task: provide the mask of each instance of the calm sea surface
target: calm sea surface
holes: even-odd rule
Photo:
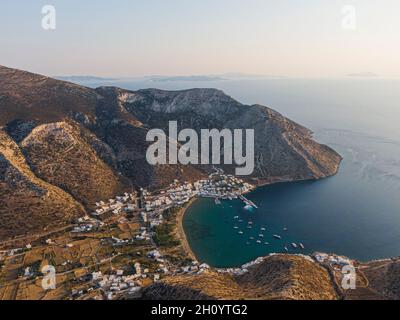
[[[292,242],[302,242],[306,248],[303,252],[310,253],[316,251],[333,252],[364,260],[400,256],[400,81],[387,79],[346,79],[324,80],[278,79],[251,79],[199,82],[172,81],[168,82],[153,82],[139,79],[86,84],[91,86],[104,85],[115,85],[129,89],[156,87],[162,89],[184,89],[196,87],[211,87],[221,89],[242,103],[267,105],[313,130],[318,141],[328,144],[340,153],[344,158],[339,174],[334,177],[316,182],[305,182],[278,184],[261,188],[248,195],[260,208],[251,212],[244,210],[241,201],[225,201],[217,207],[212,200],[200,200],[194,203],[184,218],[184,226],[190,245],[200,260],[219,267],[238,266],[260,256],[273,252],[283,252],[286,244],[290,252],[301,252],[290,247]],[[283,240],[274,240],[273,234],[281,235]],[[247,228],[249,220],[254,224],[251,230]],[[243,235],[238,234],[239,229],[243,231]],[[255,241],[261,239],[261,244]]]

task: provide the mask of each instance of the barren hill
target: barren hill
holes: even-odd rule
[[[46,228],[54,228],[63,224],[67,224],[74,218],[84,213],[84,208],[67,193],[60,189],[38,178],[30,169],[16,143],[2,130],[0,130],[0,239],[8,239],[14,236],[41,231]]]
[[[266,258],[261,264],[251,267],[248,273],[241,276],[234,277],[228,274],[221,274],[215,271],[208,271],[200,275],[178,276],[170,277],[161,283],[157,283],[145,289],[144,299],[200,299],[226,299],[230,300],[251,299],[260,299],[285,300],[289,299],[304,300],[333,300],[338,298],[327,271],[315,263],[304,257],[291,255],[274,255]]]

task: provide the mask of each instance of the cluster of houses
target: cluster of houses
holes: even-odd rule
[[[194,184],[197,192],[198,196],[203,197],[207,197],[227,199],[237,198],[238,196],[246,193],[254,189],[254,186],[232,175],[220,174],[214,174],[209,175],[209,179],[201,180]]]
[[[151,236],[150,235],[145,227],[142,227],[140,232],[141,233],[135,236],[136,240],[145,241],[149,241],[151,240]]]
[[[334,268],[337,267],[342,268],[346,266],[351,266],[353,265],[353,261],[347,257],[335,255],[334,254],[318,253],[314,253],[313,256],[316,261],[322,264],[328,265]]]
[[[151,251],[147,254],[148,258],[154,259],[154,260],[160,264],[158,264],[159,268],[158,271],[161,272],[162,272],[165,274],[169,274],[170,272],[170,271],[167,266],[166,260],[164,259],[162,255],[157,249]],[[159,280],[159,275],[157,275],[157,280]],[[154,280],[156,280],[155,278]]]
[[[192,184],[187,182],[181,185],[180,186],[176,179],[170,186],[167,190],[162,190],[158,195],[152,196],[146,189],[141,189],[142,194],[145,202],[143,209],[147,212],[151,212],[157,210],[163,209],[164,210],[173,206],[177,206],[182,205],[190,201],[190,199],[197,195],[197,193]]]
[[[257,265],[261,263],[265,260],[265,257],[258,257],[257,259],[245,264],[240,267],[236,268],[231,268],[217,269],[217,272],[222,273],[226,273],[234,275],[242,275],[248,272],[249,268],[255,265]]]
[[[119,247],[127,245],[132,244],[133,240],[131,239],[120,239],[116,237],[112,236],[111,238],[104,238],[100,241],[105,242],[106,242],[112,246],[113,247]]]
[[[122,212],[140,212],[142,220],[145,224],[149,223],[151,228],[163,223],[163,219],[162,212],[170,208],[183,205],[195,197],[209,197],[225,199],[233,199],[254,189],[253,186],[232,175],[226,175],[221,171],[217,171],[209,175],[208,179],[199,180],[192,184],[189,182],[180,183],[177,179],[165,190],[160,191],[156,194],[152,194],[147,190],[143,188],[140,189],[140,196],[138,197],[137,193],[126,193],[122,196],[118,196],[114,199],[109,199],[108,202],[101,201],[96,203],[96,209],[92,215],[97,219],[105,219],[114,215],[118,215]],[[88,225],[77,226],[74,232],[89,232],[95,228]],[[137,239],[147,239],[147,234],[140,234]]]
[[[210,266],[207,264],[206,263],[200,264],[196,261],[193,261],[191,265],[182,267],[179,269],[178,273],[189,274],[200,274],[210,269]]]
[[[240,267],[236,268],[231,268],[217,269],[217,272],[222,273],[226,273],[237,276],[242,275],[248,272],[250,268],[256,265],[258,265],[265,261],[266,258],[267,260],[267,257],[258,257],[258,258],[245,264]],[[315,261],[309,256],[301,254],[297,254],[295,255],[300,256],[306,259],[311,262],[315,263]],[[272,256],[277,255],[277,253],[271,253],[267,256]]]
[[[87,215],[83,216],[85,217],[78,218],[78,219],[75,225],[71,231],[73,233],[89,233],[95,231],[104,226],[104,223],[96,219],[92,218]]]
[[[100,271],[92,273],[93,281],[96,282],[104,294],[109,300],[113,299],[117,295],[125,294],[129,295],[133,295],[139,293],[141,289],[142,285],[141,279],[143,279],[148,276],[140,271],[140,264],[136,269],[136,274],[130,275],[124,275],[124,270],[116,270],[114,274],[109,275],[105,274],[103,275]]]
[[[182,205],[188,202],[195,196],[204,197],[210,197],[227,199],[232,198],[236,198],[240,195],[244,194],[254,189],[254,186],[232,175],[221,174],[220,172],[210,174],[208,179],[199,180],[192,184],[188,182],[181,184],[176,180],[170,185],[169,189],[161,191],[158,195],[152,196],[146,189],[141,189],[145,204],[144,208],[146,212],[151,212],[155,210],[178,205]]]
[[[126,193],[122,196],[118,196],[113,199],[109,199],[107,203],[103,201],[97,202],[95,211],[92,213],[94,217],[100,218],[104,218],[121,213],[123,210],[128,211],[132,211],[136,209],[136,205],[135,205],[137,197],[137,193]]]

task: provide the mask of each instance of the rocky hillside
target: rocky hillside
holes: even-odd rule
[[[266,258],[261,264],[251,267],[248,273],[236,277],[226,274],[221,274],[214,271],[208,271],[200,275],[188,276],[174,276],[153,285],[144,290],[144,299],[181,299],[185,300],[220,299],[236,300],[249,299],[288,300],[292,299],[301,300],[333,300],[338,298],[328,273],[324,268],[304,257],[291,255],[274,255]]]
[[[213,89],[197,89],[171,92],[153,89],[132,91],[108,87],[102,87],[95,90],[44,76],[0,66],[0,125],[2,137],[8,147],[3,146],[0,151],[1,163],[0,180],[3,186],[0,193],[2,230],[10,230],[0,235],[0,239],[31,232],[35,229],[27,226],[28,217],[32,218],[38,226],[50,216],[59,223],[67,222],[70,217],[90,209],[95,202],[138,187],[159,188],[167,185],[174,179],[191,181],[203,178],[210,167],[171,165],[152,166],[147,163],[145,155],[149,144],[145,138],[149,129],[160,128],[167,130],[169,120],[177,120],[179,128],[210,129],[214,128],[255,129],[255,171],[249,179],[256,183],[322,178],[335,174],[342,159],[335,151],[314,141],[310,131],[266,107],[257,105],[249,106],[243,105],[220,91]],[[18,193],[13,190],[10,172],[17,174],[25,182],[19,186]],[[15,164],[24,162],[24,171]],[[13,228],[23,219],[20,228]],[[232,167],[225,167],[228,172]],[[37,219],[39,214],[44,218]]]
[[[16,235],[23,235],[27,233],[34,233],[61,226],[69,223],[72,219],[82,215],[85,209],[67,193],[53,185],[38,178],[31,170],[20,150],[17,144],[2,130],[0,130],[0,239],[8,239]]]
[[[394,258],[385,260],[369,262],[362,265],[360,268],[365,276],[368,280],[369,287],[375,294],[377,293],[386,298],[396,300],[400,300],[400,258]]]
[[[117,194],[121,194],[124,189],[124,183],[120,176],[115,172],[99,157],[94,149],[89,143],[103,144],[95,136],[81,132],[85,129],[63,122],[47,124],[40,125],[32,130],[30,134],[20,142],[20,146],[27,159],[36,175],[52,184],[61,188],[72,195],[88,208],[100,199],[107,199],[112,198]],[[88,142],[84,139],[93,139]],[[107,144],[103,147],[107,150]],[[111,155],[113,150],[109,150]],[[67,172],[68,178],[65,177]]]
[[[288,119],[272,109],[259,105],[247,106],[241,104],[225,94],[221,91],[213,89],[196,89],[171,92],[153,89],[131,92],[108,88],[115,91],[124,109],[151,128],[161,128],[168,133],[168,121],[178,121],[178,129],[193,128],[199,133],[201,129],[208,128],[227,129],[255,129],[255,168],[252,178],[261,184],[279,181],[286,181],[323,178],[335,174],[342,158],[334,150],[313,140],[311,131]],[[225,166],[226,171],[232,171],[232,168]]]

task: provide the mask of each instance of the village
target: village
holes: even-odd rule
[[[216,202],[222,199],[230,200],[238,198],[249,204],[243,195],[255,188],[253,186],[232,175],[227,175],[218,170],[205,179],[193,183],[187,182],[181,183],[176,180],[166,189],[152,192],[142,188],[136,192],[97,202],[95,209],[91,214],[77,219],[66,234],[55,234],[53,238],[48,237],[29,243],[22,247],[0,251],[0,298],[6,297],[8,291],[19,293],[8,287],[18,285],[18,290],[25,286],[30,299],[33,291],[42,298],[48,297],[40,288],[45,275],[40,271],[47,265],[54,266],[56,274],[56,282],[61,289],[58,293],[62,299],[131,299],[140,298],[142,288],[160,280],[164,277],[185,274],[200,274],[210,269],[208,265],[189,258],[171,234],[172,227],[176,222],[176,212],[197,197],[214,198]],[[352,265],[352,261],[344,257],[316,252],[312,257],[304,256],[313,261],[339,272],[343,266]],[[241,275],[247,272],[249,268],[264,261],[264,256],[237,268],[216,269],[217,272]]]
[[[46,237],[23,246],[0,251],[0,298],[19,297],[21,291],[29,298],[48,298],[48,293],[40,288],[46,276],[42,271],[46,265],[54,266],[57,288],[54,294],[63,299],[108,299],[135,299],[141,297],[142,288],[160,280],[164,277],[186,274],[200,274],[210,269],[208,265],[189,258],[171,233],[176,222],[176,213],[196,198],[214,198],[217,204],[223,199],[230,200],[239,198],[247,205],[255,205],[243,196],[255,187],[232,175],[224,174],[220,169],[203,179],[192,183],[175,181],[165,189],[151,192],[143,188],[134,193],[129,193],[110,199],[97,202],[92,213],[76,220],[66,233],[56,234],[52,237]],[[342,267],[353,265],[353,261],[344,257],[322,253],[316,253],[311,256],[303,256],[311,261],[327,267],[340,277]],[[262,263],[267,257],[260,257],[255,260],[236,268],[215,269],[220,273],[228,273],[236,276],[245,274],[252,266]]]
[[[9,290],[16,297],[21,287],[27,287],[28,297],[33,298],[32,291],[44,299],[48,295],[39,288],[45,276],[41,271],[47,264],[55,268],[57,284],[63,289],[57,293],[64,299],[105,299],[136,298],[140,296],[141,288],[159,280],[163,277],[181,274],[199,274],[210,268],[208,265],[188,258],[183,249],[176,249],[171,235],[163,230],[163,226],[175,223],[175,216],[170,212],[175,212],[197,197],[214,198],[216,202],[222,199],[236,199],[255,188],[251,185],[232,175],[226,175],[220,169],[204,179],[193,183],[174,181],[168,188],[154,192],[143,189],[110,199],[97,202],[92,213],[77,219],[67,232],[39,239],[19,247],[0,251],[0,298],[6,297]],[[83,258],[83,252],[89,252]]]

